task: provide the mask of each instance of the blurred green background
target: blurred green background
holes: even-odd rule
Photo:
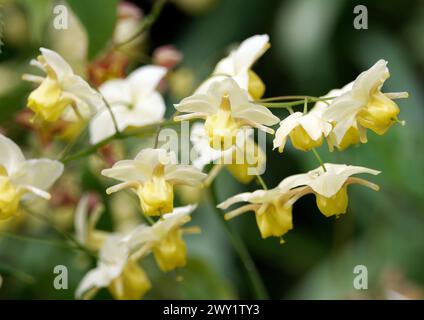
[[[338,219],[326,219],[316,208],[313,196],[309,196],[296,203],[294,209],[294,229],[284,237],[286,243],[282,245],[274,238],[261,240],[253,214],[247,214],[230,222],[240,233],[252,255],[271,297],[278,299],[355,299],[424,298],[424,136],[423,132],[424,78],[424,1],[369,1],[365,2],[330,0],[174,0],[167,4],[140,48],[145,56],[150,56],[155,47],[172,44],[183,53],[184,59],[174,72],[174,83],[166,96],[170,115],[184,88],[180,85],[194,86],[210,74],[218,60],[227,54],[233,45],[252,35],[266,33],[270,35],[271,48],[255,65],[254,70],[267,84],[266,97],[285,95],[323,95],[333,88],[342,87],[381,58],[387,60],[391,75],[383,91],[408,91],[411,98],[399,101],[401,119],[406,121],[406,126],[395,125],[382,137],[369,133],[369,143],[340,152],[329,153],[325,144],[318,150],[326,162],[360,165],[380,170],[383,174],[369,179],[381,185],[380,193],[356,186],[349,187],[349,212]],[[37,55],[39,46],[61,48],[76,69],[84,70],[84,61],[96,58],[105,47],[115,27],[117,0],[67,1],[87,33],[89,46],[78,56],[83,35],[68,34],[59,37],[50,31],[53,17],[52,6],[60,2],[46,0],[2,1],[2,51],[0,55],[0,129],[34,155],[53,153],[55,149],[42,150],[34,135],[16,121],[18,112],[25,108],[25,99],[32,88],[20,79],[21,74],[28,71],[28,61]],[[0,298],[47,299],[71,299],[80,280],[93,262],[55,243],[57,235],[48,228],[27,221],[17,226],[5,226],[0,237],[0,273],[3,277]],[[189,259],[187,267],[169,274],[160,273],[149,258],[143,263],[154,286],[146,299],[170,298],[217,299],[252,297],[243,269],[210,205],[203,200],[192,221],[203,229],[201,235],[187,236]],[[316,168],[317,164],[313,155],[295,150],[288,145],[283,155],[271,151],[272,138],[268,137],[267,169],[263,177],[271,188],[286,176]],[[70,166],[69,179],[86,191],[97,191],[104,199],[107,209],[99,228],[111,229],[114,208],[118,208],[103,194],[107,182],[99,177],[92,160],[84,159]],[[245,186],[235,181],[226,171],[216,181],[220,201],[239,192],[258,188],[255,182]],[[54,265],[66,265],[69,270],[69,290],[55,290],[52,286]],[[353,270],[356,265],[366,265],[369,278],[368,290],[355,290],[352,283],[355,276]],[[353,8],[358,4],[366,4],[368,11],[368,30],[355,30]],[[71,219],[74,204],[53,211],[60,223]],[[144,13],[150,10],[153,1],[134,2]],[[125,141],[127,149],[137,145],[138,141]],[[97,298],[110,298],[105,289]],[[31,238],[50,239],[44,243]],[[175,281],[178,275],[185,279],[181,282]],[[134,61],[132,68],[140,63],[141,59]]]

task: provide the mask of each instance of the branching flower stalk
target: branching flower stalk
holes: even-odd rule
[[[248,278],[251,285],[252,290],[256,299],[264,300],[269,297],[262,280],[256,267],[243,241],[231,225],[224,220],[220,211],[216,206],[219,203],[216,194],[216,192],[213,181],[208,189],[210,198],[212,204],[217,217],[221,224],[225,230],[231,242],[234,249],[242,263],[245,269]]]

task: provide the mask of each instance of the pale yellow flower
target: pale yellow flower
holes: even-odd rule
[[[142,298],[151,287],[150,282],[145,272],[139,265],[136,259],[131,256],[130,249],[131,244],[124,240],[124,236],[113,234],[106,238],[100,252],[97,267],[88,272],[81,281],[76,291],[76,298],[89,298],[95,294],[99,289],[104,287],[108,288],[110,292],[115,299],[126,300],[137,300]]]
[[[331,131],[332,127],[330,123],[324,120],[314,111],[310,111],[309,113],[304,114],[301,112],[295,112],[280,122],[280,126],[277,130],[273,142],[274,149],[278,148],[279,152],[283,152],[287,138],[290,137],[293,146],[297,149],[304,151],[308,151],[321,145],[325,136],[326,138]]]
[[[251,193],[249,192],[239,194],[234,196],[219,204],[217,208],[226,209],[235,204],[241,202],[247,202],[249,203],[229,212],[225,215],[225,219],[228,220],[247,212],[252,211],[255,213],[256,221],[262,238],[266,238],[271,236],[280,237],[293,228],[292,213],[292,205],[297,199],[298,192],[290,191],[290,185],[282,186],[268,190],[257,190]]]
[[[205,130],[209,138],[209,142],[211,147],[218,150],[226,150],[235,144],[236,136],[239,129],[243,126],[247,126],[254,127],[266,132],[273,134],[274,130],[268,127],[273,125],[279,122],[278,117],[274,116],[266,107],[256,104],[250,102],[247,93],[242,89],[238,85],[232,78],[226,78],[224,79],[216,80],[212,82],[205,93],[195,94],[182,100],[182,101],[174,107],[179,111],[187,114],[175,117],[175,120],[182,120],[198,118],[205,119]]]
[[[70,65],[56,52],[45,48],[40,48],[41,54],[36,60],[32,60],[31,64],[39,68],[46,73],[45,77],[33,75],[23,75],[24,80],[35,82],[41,84],[28,96],[28,107],[35,112],[35,114],[44,120],[50,122],[54,122],[63,116],[67,120],[71,121],[83,118],[87,119],[95,113],[97,107],[102,104],[101,96],[93,89],[79,76],[75,75]]]
[[[197,233],[201,231],[197,228],[188,228],[184,229],[181,227],[191,220],[190,213],[196,209],[196,205],[187,205],[189,206],[175,208],[173,212],[165,215],[152,226],[142,226],[136,229],[133,233],[128,236],[128,240],[135,247],[140,247],[137,256],[140,257],[152,252],[157,263],[160,269],[165,272],[172,270],[178,267],[182,267],[186,265],[186,259],[187,253],[186,245],[182,237],[184,233]]]
[[[322,165],[316,169],[312,170],[307,173],[294,175],[283,180],[282,184],[288,184],[292,187],[303,186],[309,186],[309,193],[314,193],[316,197],[316,202],[319,209],[326,217],[335,216],[346,213],[348,202],[347,186],[351,184],[360,184],[377,191],[380,188],[375,184],[363,179],[350,176],[357,174],[366,173],[376,175],[380,173],[379,171],[363,167],[339,164],[324,163],[325,171]]]
[[[226,57],[219,61],[215,68],[211,77],[202,84],[200,86],[196,91],[196,93],[205,93],[212,81],[219,79],[223,79],[228,76],[235,80],[240,87],[248,93],[250,98],[256,100],[261,98],[265,91],[265,85],[256,73],[251,69],[253,65],[267,50],[270,46],[268,35],[264,34],[265,35],[255,35],[245,40]]]
[[[332,123],[334,127],[332,132],[328,140],[331,151],[335,145],[338,149],[342,150],[353,144],[360,142],[367,143],[366,129],[369,129],[382,136],[395,122],[400,122],[397,117],[400,111],[393,99],[409,97],[407,92],[387,93],[381,92],[381,88],[390,75],[387,66],[387,61],[380,60],[368,70],[360,74],[353,83],[346,86],[340,91],[333,92],[333,94],[341,94],[332,101],[328,107],[323,106],[322,115],[325,120]]]
[[[193,166],[201,170],[208,164],[213,163],[217,165],[224,165],[235,178],[242,183],[248,183],[259,174],[264,171],[266,163],[266,157],[265,153],[259,145],[251,138],[252,130],[241,128],[237,134],[236,139],[236,143],[230,148],[224,151],[216,150],[210,147],[208,139],[202,123],[196,123],[191,127],[190,139],[193,144],[193,148],[196,152],[197,156],[193,161]]]
[[[33,199],[33,195],[46,199],[50,199],[50,193],[46,192],[63,173],[63,164],[58,161],[46,159],[36,159],[26,160],[19,147],[11,140],[0,134],[0,219],[6,219],[11,217],[17,213],[20,201],[27,201]]]
[[[334,215],[339,215],[346,212],[348,203],[347,186],[351,184],[360,184],[375,190],[379,190],[378,186],[366,180],[350,176],[355,174],[368,173],[375,175],[380,172],[363,167],[324,163],[326,171],[321,167],[304,174],[300,174],[287,177],[274,189],[243,193],[234,196],[219,204],[217,208],[226,209],[235,204],[241,202],[247,202],[249,203],[229,212],[225,214],[225,219],[231,219],[244,213],[250,211],[255,212],[256,219],[262,238],[266,238],[271,236],[280,237],[293,228],[292,215],[292,205],[300,198],[311,193],[315,194],[318,207],[321,212],[327,217]]]
[[[173,186],[179,184],[195,186],[200,184],[207,175],[192,166],[188,165],[177,164],[175,153],[167,151],[163,149],[144,149],[136,156],[134,160],[122,160],[114,164],[112,168],[103,170],[102,175],[119,180],[124,182],[107,189],[108,194],[127,188],[131,188],[138,195],[143,212],[147,215],[160,215],[173,211],[173,201],[174,195],[173,190]]]

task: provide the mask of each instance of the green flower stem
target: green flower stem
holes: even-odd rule
[[[314,102],[323,101],[334,99],[334,97],[327,97],[323,98],[315,97],[302,97],[302,100],[293,101],[287,102],[264,102],[263,100],[253,101],[253,103],[259,104],[265,106],[269,108],[289,108],[294,106],[303,105],[304,105],[305,101],[308,103]],[[273,101],[271,100],[266,100],[269,101]],[[273,98],[269,98],[267,99],[271,99]]]
[[[95,144],[72,155],[66,157],[61,160],[65,164],[78,159],[83,158],[92,154],[102,147],[115,140],[122,140],[139,135],[143,134],[145,135],[150,134],[154,134],[157,132],[157,128],[167,125],[176,124],[172,119],[140,127],[135,129],[124,132],[120,132],[119,134],[115,133],[114,135],[107,138]]]
[[[115,116],[109,103],[106,99],[101,93],[98,89],[97,91],[100,95],[102,98],[102,99],[105,104],[106,108],[107,108],[110,115],[111,116],[115,131],[115,135],[118,135],[119,137],[120,132],[118,124]]]
[[[33,284],[35,281],[34,277],[26,273],[19,270],[17,270],[10,266],[2,263],[1,265],[0,263],[0,274],[11,276],[27,284]]]
[[[97,259],[96,255],[89,249],[82,245],[74,236],[58,227],[46,216],[42,214],[37,213],[31,210],[27,207],[23,207],[28,214],[44,222],[57,232],[59,234],[71,243],[75,249],[80,250],[80,251],[85,253],[89,256],[95,259]]]
[[[60,160],[58,161],[62,161],[73,148],[84,134],[86,133],[89,126],[89,122],[87,121],[85,121],[83,128],[72,140],[68,143],[60,154],[58,159]]]
[[[257,175],[257,179],[259,183],[262,187],[264,190],[268,190],[268,188],[265,182],[261,176],[259,175]]]
[[[142,34],[150,29],[154,23],[155,23],[159,16],[167,0],[155,0],[154,3],[150,13],[142,19],[142,22],[140,28],[131,36],[126,40],[113,46],[113,49],[118,49],[135,40]]]
[[[292,95],[288,96],[280,96],[265,98],[256,100],[253,102],[270,102],[284,100],[296,100],[312,98],[315,99],[319,99],[320,97],[311,96],[305,95]]]
[[[2,231],[0,231],[0,236],[18,240],[23,241],[25,241],[33,243],[37,243],[47,245],[55,246],[61,248],[70,248],[70,246],[66,243],[52,240],[48,240],[24,235],[20,235],[8,232]]]
[[[317,149],[313,148],[311,150],[313,153],[315,157],[318,161],[322,167],[325,173],[327,171],[323,161],[322,160],[320,156],[316,150]]]
[[[230,224],[225,221],[220,211],[216,207],[218,200],[215,191],[214,187],[214,183],[212,183],[209,189],[209,193],[215,214],[223,226],[229,238],[245,269],[254,294],[256,299],[262,299],[260,300],[268,299],[268,295],[262,280],[254,263],[245,245],[239,235],[235,231]]]

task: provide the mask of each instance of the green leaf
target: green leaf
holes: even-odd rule
[[[37,1],[23,0],[19,0],[19,3],[23,5],[28,18],[28,20],[30,27],[29,29],[31,37],[32,42],[37,43],[42,43],[44,38],[45,30],[46,25],[50,16],[52,12],[52,0],[41,0]]]
[[[118,0],[92,0],[88,1],[82,0],[68,0],[68,4],[84,26],[87,32],[89,41],[88,56],[89,59],[93,59],[106,45],[112,36],[114,30],[117,17],[117,6]]]

